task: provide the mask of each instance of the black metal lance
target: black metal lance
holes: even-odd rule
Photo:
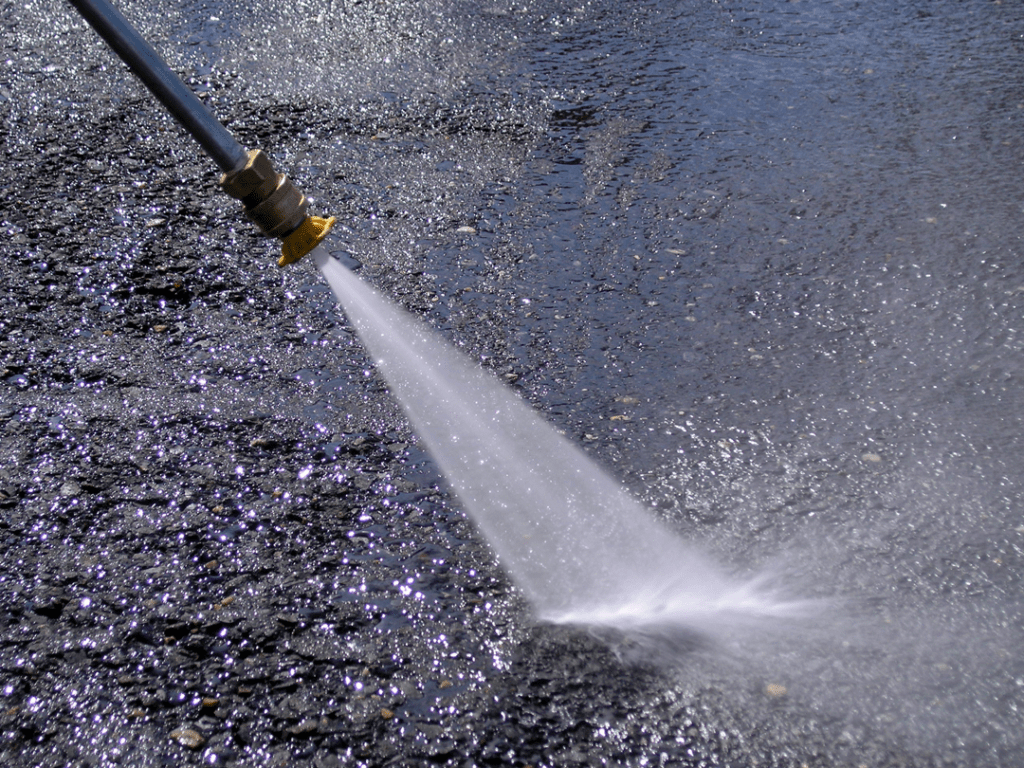
[[[68,0],[78,12],[217,164],[223,172],[219,183],[224,191],[242,202],[248,215],[265,235],[282,239],[282,255],[278,262],[280,267],[298,260],[323,240],[335,223],[335,217],[325,219],[307,214],[308,201],[284,174],[278,174],[263,150],[246,150],[168,66],[154,49],[108,0]]]

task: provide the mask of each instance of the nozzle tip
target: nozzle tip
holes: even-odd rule
[[[323,218],[315,216],[307,216],[297,228],[283,239],[282,246],[282,254],[277,263],[279,267],[284,267],[300,259],[314,249],[327,235],[333,227],[336,221],[336,217]]]

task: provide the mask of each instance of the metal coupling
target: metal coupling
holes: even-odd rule
[[[325,238],[335,223],[335,217],[325,218],[307,215],[308,201],[286,176],[275,171],[267,155],[261,150],[250,150],[245,164],[221,175],[220,185],[227,194],[242,201],[248,216],[265,235],[282,239],[282,255],[277,264],[282,267],[298,260],[308,253]]]
[[[249,150],[246,164],[220,176],[220,185],[227,194],[242,201],[248,216],[265,235],[283,239],[298,228],[306,218],[308,201],[286,176],[275,171],[270,160],[262,150]]]

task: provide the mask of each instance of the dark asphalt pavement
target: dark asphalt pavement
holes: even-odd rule
[[[539,625],[450,495],[310,263],[279,271],[272,250],[217,187],[217,171],[61,1],[0,5],[4,55],[0,65],[0,554],[0,761],[11,766],[319,765],[1008,766],[1019,752],[1024,508],[1023,352],[1024,12],[1011,2],[520,2],[265,2],[253,11],[217,3],[124,3],[121,7],[246,146],[260,147],[344,227],[330,246],[362,275],[494,370],[671,524],[740,574],[768,566],[794,588],[843,607],[807,633],[781,627],[727,648],[657,647],[572,627]]]

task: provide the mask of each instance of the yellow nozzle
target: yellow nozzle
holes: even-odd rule
[[[283,267],[300,259],[314,249],[328,234],[336,222],[336,217],[331,217],[326,219],[315,216],[307,216],[295,230],[283,238],[282,247],[282,255],[277,263],[279,267]]]

